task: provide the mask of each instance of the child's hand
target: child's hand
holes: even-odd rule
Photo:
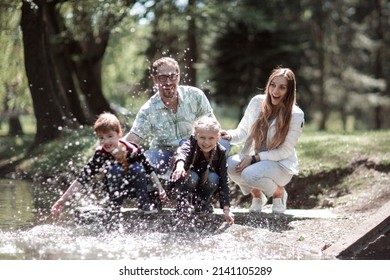
[[[184,168],[176,168],[172,174],[171,179],[173,180],[171,181],[176,181],[182,177],[185,177],[186,176],[186,172]]]
[[[154,187],[158,189],[159,197],[162,202],[164,202],[166,200],[167,196],[165,191],[161,184],[161,183],[157,176],[155,172],[153,171],[150,175],[151,181]]]
[[[176,167],[172,173],[171,178],[172,181],[174,182],[181,178],[186,176],[186,172],[184,166],[184,161],[181,161],[181,160],[176,163]]]
[[[225,221],[230,225],[232,225],[234,222],[234,216],[230,211],[229,209],[224,209],[223,212],[225,217]]]
[[[159,182],[158,180],[154,182],[153,186],[158,189],[158,192],[160,200],[163,202],[167,199],[167,196],[165,191],[160,182],[160,180]]]
[[[52,206],[51,210],[56,220],[57,219],[58,219],[60,215],[62,212],[63,206],[64,208],[65,203],[64,201],[60,199],[61,200],[59,200]]]
[[[162,188],[158,188],[159,197],[162,202],[166,201],[167,197],[165,190],[161,187]]]

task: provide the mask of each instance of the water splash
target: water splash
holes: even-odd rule
[[[203,260],[222,259],[226,260],[263,259],[317,259],[321,257],[319,253],[310,251],[310,247],[303,251],[298,240],[296,244],[284,244],[280,241],[284,235],[288,234],[290,220],[274,220],[260,221],[249,217],[241,223],[230,226],[225,223],[222,217],[212,215],[203,217],[194,215],[184,216],[176,214],[130,215],[126,219],[121,217],[117,220],[96,219],[89,223],[77,223],[74,218],[74,212],[69,212],[58,221],[54,223],[48,210],[51,205],[44,197],[51,197],[50,190],[45,191],[39,187],[39,193],[31,190],[30,184],[7,184],[1,190],[1,197],[4,203],[0,204],[0,259],[29,260],[34,259],[105,260],[119,260],[123,259],[138,260],[163,259],[176,260]]]

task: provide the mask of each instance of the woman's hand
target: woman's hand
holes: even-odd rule
[[[232,138],[232,136],[228,134],[226,130],[221,130],[220,133],[221,137],[226,140],[230,142]]]
[[[241,173],[247,166],[251,165],[252,159],[252,157],[250,156],[244,156],[241,160],[239,164],[236,166],[235,170],[237,173]]]

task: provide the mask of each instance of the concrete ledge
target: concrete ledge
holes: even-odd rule
[[[120,221],[126,221],[124,223],[129,230],[154,230],[162,232],[188,231],[188,230],[200,232],[215,233],[221,231],[221,227],[226,229],[225,225],[225,221],[222,209],[214,209],[214,213],[210,214],[176,213],[175,208],[163,208],[162,212],[151,214],[145,214],[141,213],[135,208],[123,208],[120,213],[110,213],[99,207],[80,207],[75,209],[74,216],[76,223],[83,224],[87,224],[98,223],[110,227]],[[289,223],[294,220],[301,219],[310,219],[317,218],[321,219],[328,218],[336,218],[336,216],[327,209],[306,210],[300,209],[289,209],[283,214],[273,214],[270,207],[266,207],[262,213],[251,213],[246,209],[238,209],[232,208],[231,211],[234,214],[235,224],[249,226],[257,228],[266,228],[273,231],[281,231],[291,229]]]
[[[386,252],[390,252],[390,201],[383,206],[370,218],[338,241],[323,252],[325,257],[332,259],[336,258],[341,259],[359,259],[363,258],[364,252],[371,245],[380,240],[382,249],[378,248],[375,250],[386,250]],[[390,255],[387,253],[387,259],[389,259]],[[371,254],[373,255],[376,253],[372,252]],[[383,255],[382,254],[376,254],[377,255]]]
[[[248,209],[236,208],[231,208],[231,212],[232,212],[234,216],[241,216],[245,215],[254,216],[259,216],[288,217],[296,219],[302,218],[303,219],[313,219],[317,218],[326,219],[331,219],[339,217],[328,209],[288,209],[282,214],[276,214],[272,213],[271,207],[266,208],[262,212],[258,213],[249,212]],[[79,215],[86,214],[93,215],[97,215],[105,209],[98,207],[91,207],[79,207],[74,210]],[[129,215],[143,215],[135,208],[122,208],[121,212],[126,216]],[[176,212],[174,208],[163,208],[162,212],[150,214],[148,215],[155,215],[159,216],[164,215],[169,215]],[[223,211],[219,208],[215,208],[213,213],[209,215],[223,216]],[[205,214],[192,214],[195,215],[207,215]]]

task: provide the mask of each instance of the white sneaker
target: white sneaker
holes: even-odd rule
[[[273,203],[272,212],[275,213],[284,213],[287,207],[287,201],[288,195],[286,190],[285,188],[283,194],[282,198],[273,198]]]
[[[149,214],[158,213],[158,209],[153,206],[155,205],[151,204],[146,204],[148,205],[145,205],[139,209],[139,213],[140,212],[143,214]]]
[[[261,212],[263,207],[265,206],[267,202],[267,197],[263,194],[265,193],[261,192],[261,198],[252,197],[252,203],[248,211],[251,212]]]

